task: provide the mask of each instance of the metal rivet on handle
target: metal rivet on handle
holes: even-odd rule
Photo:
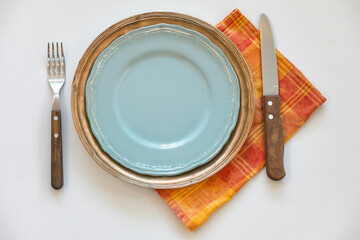
[[[274,116],[271,114],[269,114],[268,117],[270,120],[273,119]]]

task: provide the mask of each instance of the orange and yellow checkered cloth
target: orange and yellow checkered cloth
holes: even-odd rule
[[[230,38],[240,50],[251,70],[256,92],[256,107],[254,119],[248,138],[239,152],[231,162],[218,173],[204,181],[191,186],[179,189],[175,189],[157,190],[159,194],[188,228],[193,231],[207,220],[208,216],[230,199],[239,189],[263,167],[265,163],[264,136],[264,130],[262,106],[262,85],[261,58],[259,32],[250,21],[242,15],[238,9],[236,9],[215,27],[220,30]],[[285,58],[282,54],[277,51],[277,55],[279,79],[279,89],[281,100],[281,104],[280,108],[284,132],[285,142],[305,123],[313,112],[326,100],[320,93],[304,76],[300,71]]]

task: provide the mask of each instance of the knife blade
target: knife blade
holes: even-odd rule
[[[262,14],[260,18],[260,28],[261,50],[262,75],[263,85],[263,103],[264,117],[265,139],[266,163],[266,171],[269,178],[273,180],[281,180],[285,175],[284,163],[283,159],[284,151],[284,137],[281,117],[280,112],[280,100],[278,82],[278,74],[277,61],[272,32],[270,23],[266,15]]]

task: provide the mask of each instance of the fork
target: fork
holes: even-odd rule
[[[63,45],[64,44],[60,43],[61,50],[59,49],[59,45],[60,44],[56,43],[56,53],[55,50],[54,43],[52,43],[50,48],[50,43],[48,43],[47,66],[47,78],[50,85],[54,93],[52,102],[51,119],[51,184],[54,189],[58,189],[62,188],[63,184],[63,170],[62,147],[61,118],[60,100],[59,97],[60,91],[65,82],[66,77],[65,70],[65,61],[63,49]]]

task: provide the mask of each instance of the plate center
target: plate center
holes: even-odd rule
[[[120,126],[133,140],[140,142],[144,145],[153,148],[175,148],[185,144],[197,136],[205,127],[209,116],[210,106],[210,99],[209,86],[201,70],[191,61],[178,53],[169,51],[152,51],[134,59],[120,77],[114,92],[114,106]]]

